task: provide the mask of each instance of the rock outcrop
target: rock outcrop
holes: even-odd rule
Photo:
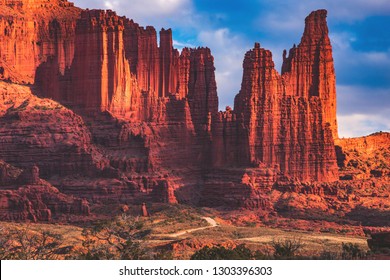
[[[215,131],[216,149],[224,148],[229,157],[222,160],[217,153],[215,161],[218,164],[228,159],[229,164],[241,163],[248,166],[263,163],[271,167],[278,166],[281,173],[301,180],[318,181],[334,181],[338,179],[338,175],[333,137],[337,137],[337,133],[331,134],[337,130],[335,111],[335,80],[330,42],[328,36],[326,21],[326,11],[320,10],[313,13],[307,17],[305,31],[299,46],[292,49],[289,57],[284,59],[282,76],[275,70],[271,52],[262,48],[258,42],[254,48],[246,53],[243,65],[244,70],[241,90],[235,99],[234,112],[221,113]]]
[[[335,75],[325,10],[312,12],[306,19],[306,25],[300,44],[284,54],[281,75],[275,70],[271,52],[260,47],[258,42],[244,57],[242,87],[234,102],[234,110],[229,107],[223,112],[218,112],[218,100],[213,57],[209,48],[185,48],[180,52],[173,48],[172,29],[161,29],[159,36],[152,26],[144,27],[111,11],[77,9],[70,2],[58,0],[36,1],[0,1],[0,158],[9,164],[0,162],[1,206],[4,219],[48,220],[55,213],[88,213],[87,203],[98,205],[117,204],[128,205],[154,202],[173,203],[186,203],[203,206],[253,209],[270,213],[334,213],[349,212],[352,220],[363,212],[368,215],[388,205],[387,167],[377,166],[365,171],[368,181],[359,181],[353,186],[337,182],[339,177],[334,144],[337,137]],[[367,150],[373,142],[380,149],[384,148],[383,160],[387,162],[389,137],[381,135],[380,140],[337,140],[338,161],[341,168],[355,165],[353,149]],[[358,168],[369,165],[358,161]],[[381,213],[383,220],[389,215]]]
[[[374,177],[379,178],[389,178],[390,174],[390,133],[380,132],[363,137],[351,138],[342,138],[335,141],[336,147],[337,159],[340,170],[340,176],[342,180],[365,179]]]
[[[50,221],[54,218],[59,218],[64,216],[75,215],[88,216],[90,212],[89,204],[86,200],[70,196],[60,193],[58,189],[54,187],[47,182],[39,178],[39,169],[35,166],[28,170],[23,171],[8,164],[0,160],[0,220],[36,221]]]
[[[176,111],[182,110],[189,103],[193,120],[200,132],[207,123],[209,111],[215,114],[218,110],[218,100],[216,92],[213,58],[208,48],[189,49],[185,48],[181,53],[173,48],[172,33],[171,29],[160,31],[160,43],[157,47],[157,35],[155,29],[149,26],[144,28],[124,17],[119,17],[114,11],[91,10],[81,11],[80,17],[77,21],[75,31],[74,59],[65,72],[59,71],[58,59],[54,56],[38,67],[35,82],[41,89],[44,96],[54,99],[85,115],[95,115],[99,112],[108,111],[117,117],[125,118],[134,122],[152,122],[163,123],[167,121],[186,121],[175,116]],[[170,108],[175,113],[170,113]]]
[[[0,82],[0,158],[17,167],[29,169],[36,165],[39,167],[41,175],[45,178],[49,178],[54,175],[65,175],[81,173],[92,175],[96,175],[108,165],[108,161],[97,150],[91,143],[91,135],[82,118],[58,103],[48,99],[42,99],[33,94],[30,87]]]
[[[336,115],[336,85],[331,43],[328,34],[328,29],[326,21],[327,14],[327,10],[318,10],[310,14],[305,20],[305,29],[300,44],[290,49],[288,57],[286,55],[286,50],[283,54],[282,76],[285,82],[285,90],[286,94],[305,98],[316,97],[320,99],[322,107],[321,109],[324,123],[328,124],[334,139],[338,139],[338,133]]]
[[[0,6],[0,80],[7,80],[18,83],[30,84],[34,83],[37,67],[49,60],[54,59],[57,66],[56,72],[64,73],[66,68],[70,66],[73,61],[76,20],[79,16],[81,10],[75,7],[70,2],[59,0],[37,0],[17,1],[5,0]]]

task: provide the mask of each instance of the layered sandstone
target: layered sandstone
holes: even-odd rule
[[[4,82],[0,82],[0,158],[18,167],[33,171],[39,168],[41,174],[66,195],[85,199],[96,205],[114,203],[128,204],[155,201],[167,203],[188,203],[205,206],[256,209],[282,213],[290,209],[334,212],[366,206],[371,211],[377,203],[385,206],[388,186],[385,182],[360,182],[354,190],[344,184],[328,183],[338,179],[334,140],[337,136],[335,78],[332,54],[326,21],[326,11],[320,10],[308,15],[301,43],[285,53],[281,75],[275,70],[271,52],[260,47],[258,43],[245,55],[241,90],[235,99],[234,110],[228,107],[225,112],[218,112],[218,100],[213,57],[209,48],[185,48],[180,52],[174,48],[171,29],[161,29],[158,44],[156,31],[152,26],[144,27],[112,11],[92,10],[80,11],[68,1],[2,1],[0,64],[0,78],[16,83],[36,83],[32,88]],[[22,183],[38,187],[12,192],[12,202],[19,196],[22,205],[28,205],[30,200],[43,201],[39,194],[34,197],[33,192],[42,193],[41,179],[27,172],[28,181]],[[0,169],[1,184],[9,184],[15,176],[24,177],[14,169],[8,167]],[[367,197],[361,200],[364,188],[368,188],[374,183],[382,192],[367,192]],[[348,164],[347,148],[343,148],[344,164]],[[45,185],[43,193],[56,192]],[[37,206],[36,209],[53,209],[48,206]],[[380,194],[380,199],[370,199],[374,194]],[[57,100],[40,99],[36,95]],[[26,206],[20,211],[26,214]]]
[[[363,137],[351,138],[343,138],[336,140],[335,145],[336,143],[337,160],[341,171],[341,178],[346,180],[359,179],[366,179],[372,177],[381,177],[388,178],[390,175],[390,133],[380,132]]]
[[[49,97],[69,106],[83,114],[92,114],[107,111],[117,117],[125,118],[134,122],[152,122],[163,123],[169,121],[188,121],[177,117],[169,111],[182,111],[190,105],[192,121],[201,132],[207,124],[209,113],[216,114],[218,106],[213,58],[209,49],[205,48],[189,49],[185,48],[181,53],[173,48],[172,33],[171,29],[160,31],[160,44],[157,46],[157,35],[155,29],[149,26],[144,28],[124,17],[117,16],[115,12],[98,10],[83,11],[76,23],[74,57],[72,63],[64,73],[58,71],[58,59],[54,56],[43,63],[37,68],[36,83],[41,89],[44,96]]]
[[[218,150],[223,146],[228,155],[223,161],[217,153],[214,161],[219,164],[228,160],[228,164],[233,165],[238,162],[247,166],[262,163],[272,167],[277,166],[281,173],[301,180],[318,181],[336,181],[338,177],[333,137],[337,137],[332,131],[337,130],[335,114],[335,104],[334,73],[330,42],[328,36],[326,21],[326,11],[320,10],[313,13],[306,18],[306,26],[300,45],[292,49],[289,57],[285,59],[281,76],[275,69],[271,52],[262,48],[258,42],[254,48],[246,53],[243,65],[244,71],[241,89],[235,100],[234,113],[227,112],[220,115],[216,126],[214,139]]]
[[[108,162],[91,144],[91,135],[82,118],[58,103],[48,99],[41,99],[35,96],[29,87],[0,82],[0,158],[15,166],[23,168],[30,168],[36,164],[40,168],[42,176],[46,178],[56,175],[62,175],[84,173],[92,175],[98,173],[106,167]]]
[[[300,44],[290,49],[288,57],[286,55],[286,50],[283,54],[282,76],[285,82],[285,94],[289,95],[308,98],[317,96],[321,100],[324,123],[329,125],[331,131],[334,139],[338,138],[337,122],[336,117],[336,85],[331,43],[328,34],[328,29],[326,20],[327,14],[327,10],[318,10],[310,14],[305,20],[305,29]]]
[[[75,55],[70,71],[69,78],[65,77],[67,85],[62,85],[59,91],[63,91],[63,98],[65,102],[73,107],[80,108],[86,111],[110,111],[119,115],[123,115],[136,111],[140,104],[140,94],[135,77],[130,72],[130,66],[128,61],[125,56],[124,41],[123,35],[124,25],[123,19],[109,11],[105,12],[96,10],[90,11],[82,11],[81,18],[77,20],[75,44],[76,42]]]
[[[62,194],[54,187],[47,182],[39,178],[39,168],[35,166],[29,169],[23,171],[8,164],[0,160],[0,220],[14,220],[46,221],[50,221],[54,218],[59,218],[65,215],[90,215],[89,203],[85,200]]]
[[[190,62],[190,70],[188,86],[188,100],[191,111],[192,119],[198,132],[211,132],[211,124],[212,118],[218,111],[218,104],[217,87],[215,79],[215,72],[214,61],[209,48],[199,48],[190,52],[189,58]],[[183,55],[188,54],[187,50],[183,50]]]
[[[74,53],[74,45],[76,20],[80,13],[80,9],[73,7],[72,3],[65,1],[58,0],[40,1],[36,0],[20,1],[6,1],[1,2],[0,9],[0,79],[21,83],[30,84],[34,83],[36,70],[38,66],[54,57],[57,67],[56,72],[64,73],[65,69],[71,65]]]

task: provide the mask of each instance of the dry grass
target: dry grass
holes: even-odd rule
[[[352,243],[357,244],[362,250],[368,250],[366,239],[361,236],[357,236],[332,233],[323,233],[299,230],[271,228],[264,226],[237,226],[221,222],[222,220],[218,218],[218,213],[212,211],[184,206],[176,206],[158,205],[150,209],[151,217],[145,218],[141,218],[144,223],[144,229],[151,230],[151,234],[145,238],[146,246],[153,247],[164,245],[182,240],[192,240],[190,239],[213,241],[218,244],[222,244],[226,242],[230,242],[237,244],[245,243],[251,249],[269,250],[272,246],[272,242],[276,240],[300,240],[303,244],[301,255],[312,256],[319,255],[322,251],[335,252],[340,252],[342,243]],[[80,247],[82,244],[82,227],[78,226],[59,224],[35,224],[31,223],[27,224],[18,223],[0,222],[0,228],[25,229],[27,226],[28,230],[37,232],[48,231],[52,233],[63,235],[63,246],[69,246]],[[208,215],[221,224],[215,227],[209,227],[211,224],[204,219]],[[191,230],[199,227],[199,230],[191,231]],[[175,235],[179,232],[183,233]]]

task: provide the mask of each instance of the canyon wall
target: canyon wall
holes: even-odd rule
[[[82,12],[76,23],[74,45],[74,59],[64,73],[58,70],[59,66],[56,58],[52,57],[37,68],[36,83],[42,90],[44,96],[57,100],[84,114],[91,114],[107,111],[119,117],[124,117],[134,122],[164,122],[170,120],[171,115],[167,111],[167,107],[177,106],[184,106],[175,101],[187,99],[193,114],[194,122],[202,126],[207,123],[208,112],[217,113],[218,106],[213,60],[209,49],[205,48],[189,49],[184,49],[181,54],[173,48],[172,33],[171,29],[160,31],[160,42],[157,46],[157,35],[155,29],[149,26],[144,28],[124,17],[117,16],[115,12],[98,10],[87,10]]]
[[[57,71],[64,73],[65,69],[72,63],[74,52],[74,47],[76,20],[79,16],[81,10],[75,7],[69,2],[56,0],[42,1],[31,0],[27,1],[5,1],[0,7],[0,79],[25,84],[33,84],[35,80],[35,75],[37,67],[54,56],[58,67]]]
[[[272,208],[268,195],[277,180],[330,182],[339,179],[333,141],[337,137],[335,77],[332,54],[324,9],[314,12],[306,18],[306,26],[300,44],[285,53],[281,75],[275,70],[271,52],[262,48],[259,43],[244,55],[242,88],[235,98],[234,107],[218,113],[218,100],[214,61],[210,49],[204,47],[188,48],[179,51],[173,48],[172,29],[161,29],[158,44],[156,30],[150,26],[144,28],[128,18],[119,16],[113,11],[77,9],[69,1],[46,1],[6,1],[1,3],[0,32],[0,158],[19,168],[27,169],[38,165],[42,175],[66,194],[88,199],[97,203],[111,201],[132,203],[138,199],[154,198],[173,203],[178,202],[209,206],[229,206],[252,208]],[[10,179],[4,175],[0,179],[5,182]]]
[[[26,86],[0,82],[0,159],[20,168],[30,168],[36,164],[40,167],[42,178],[48,178],[55,175],[63,176],[82,173],[94,176],[108,166],[108,162],[100,152],[93,146],[90,132],[81,117],[58,103],[48,99],[41,99],[34,95],[30,88]]]

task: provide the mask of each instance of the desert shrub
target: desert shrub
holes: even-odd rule
[[[236,247],[231,249],[220,245],[211,247],[206,246],[201,249],[197,251],[191,256],[191,260],[239,260],[262,259],[268,259],[268,257],[259,251],[253,252],[243,244],[241,244]]]
[[[173,252],[174,251],[165,249],[166,250],[159,250],[154,253],[153,258],[153,259],[158,260],[173,260],[174,258]]]
[[[347,260],[359,259],[363,259],[367,258],[367,252],[361,249],[358,244],[350,243],[342,243],[342,249],[341,258]]]
[[[136,218],[125,215],[123,215],[112,221],[101,222],[90,228],[84,229],[82,235],[84,239],[82,243],[83,250],[75,257],[79,259],[96,260],[125,259],[134,260],[146,259],[149,257],[146,249],[142,245],[141,240],[145,238],[151,232],[148,230],[142,230],[144,224]]]
[[[63,239],[61,235],[52,233],[48,231],[36,232],[31,231],[27,225],[21,229],[0,229],[0,259],[32,260],[52,260],[58,258],[58,253],[61,249]]]
[[[340,259],[340,257],[338,253],[325,250],[321,252],[318,258],[318,259],[323,260],[335,260]]]
[[[300,239],[297,239],[293,238],[295,239],[274,240],[273,240],[271,244],[274,249],[274,258],[277,259],[291,259],[295,258],[304,245]]]

